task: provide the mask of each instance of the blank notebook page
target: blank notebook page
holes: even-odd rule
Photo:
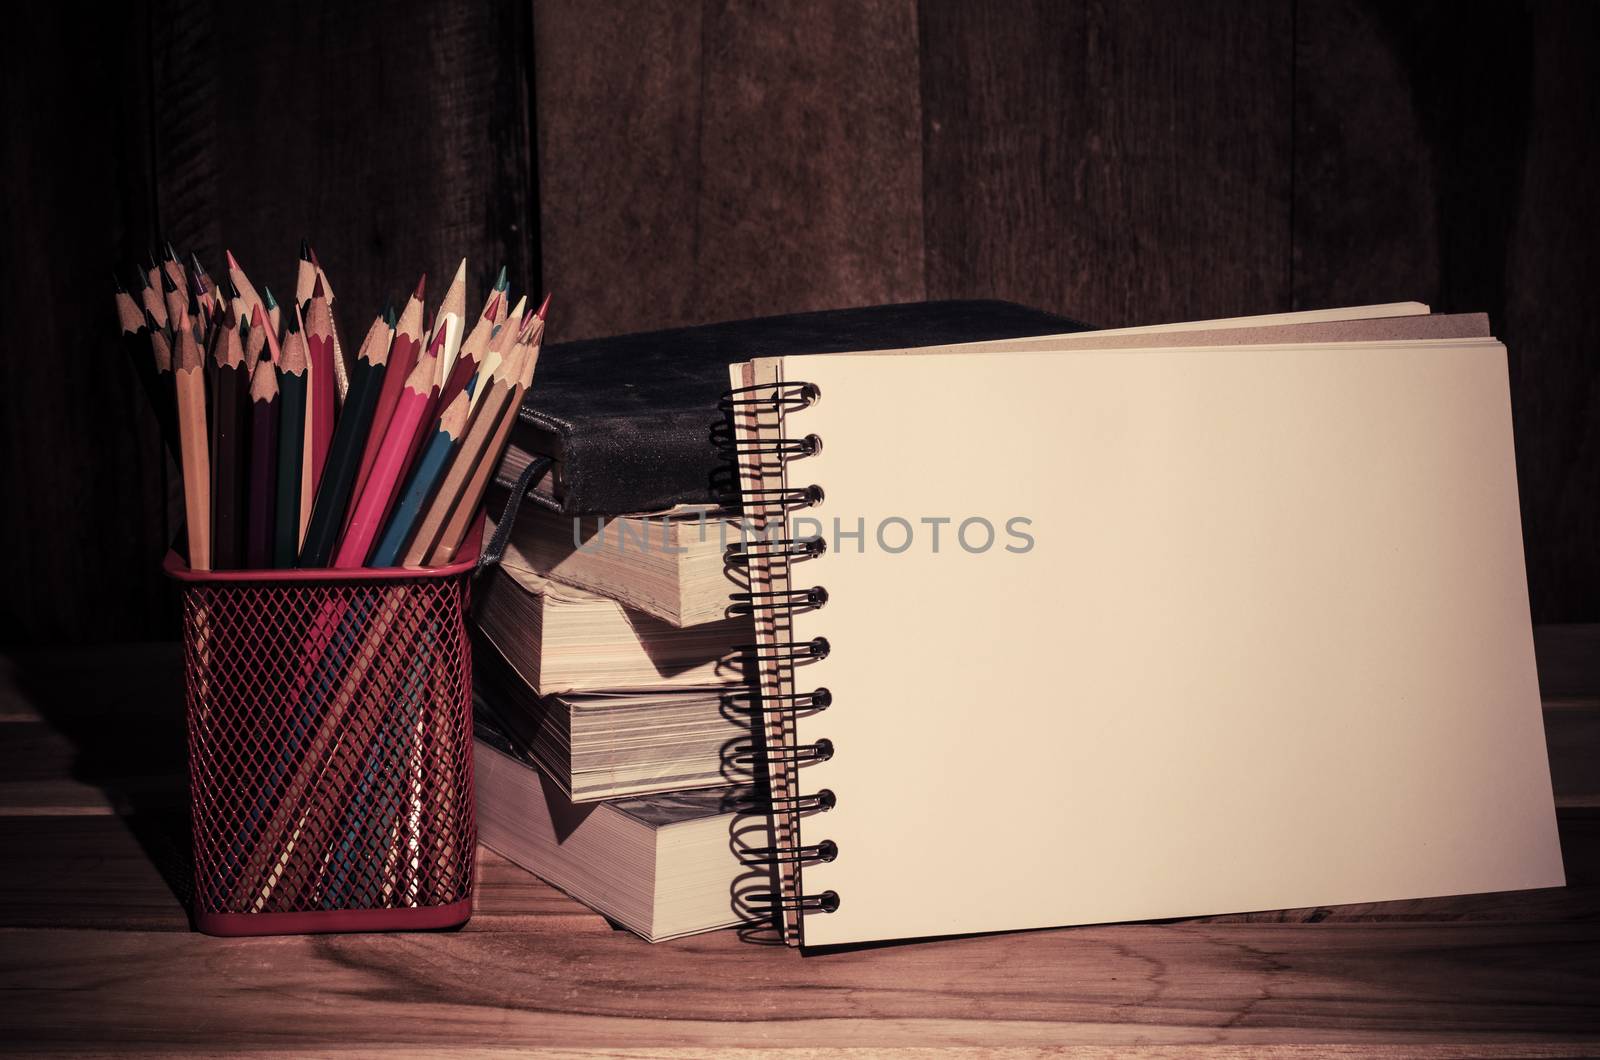
[[[796,670],[797,688],[829,687],[833,706],[798,720],[799,741],[832,740],[833,759],[801,770],[800,790],[833,789],[838,806],[803,820],[804,842],[836,841],[837,860],[804,866],[803,891],[839,893],[838,911],[804,915],[806,945],[1396,899],[1563,884],[1525,588],[1504,347],[1489,339],[1031,354],[780,357],[782,378],[819,384],[821,401],[788,417],[785,435],[820,435],[822,452],[788,464],[788,485],[821,484],[826,500],[797,514],[801,534],[822,528],[829,552],[793,566],[793,585],[826,587],[827,606],[794,616],[797,637],[827,636],[832,654]]]

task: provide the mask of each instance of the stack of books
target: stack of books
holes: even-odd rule
[[[777,872],[761,858],[773,846],[768,792],[752,725],[753,695],[738,649],[757,640],[750,617],[730,615],[730,594],[748,590],[742,569],[729,563],[728,548],[741,542],[740,483],[728,446],[732,426],[723,402],[728,364],[756,353],[851,351],[1047,334],[1082,329],[1064,318],[1003,302],[936,302],[807,313],[552,345],[541,365],[541,387],[522,407],[496,482],[527,488],[499,568],[484,576],[476,590],[475,707],[479,838],[485,845],[652,942],[772,917]],[[517,482],[536,458],[543,473]]]
[[[566,517],[529,505],[521,512],[499,567],[484,578],[477,607],[476,683],[477,775],[480,838],[487,846],[652,942],[734,925],[751,917],[734,895],[739,880],[750,873],[736,840],[742,829],[767,827],[752,791],[751,723],[744,690],[746,677],[737,648],[755,639],[749,618],[727,618],[731,582],[722,559],[731,522],[710,505],[648,515]]]

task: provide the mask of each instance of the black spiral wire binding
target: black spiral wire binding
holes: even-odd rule
[[[719,410],[729,414],[747,410],[792,412],[803,410],[820,399],[820,388],[809,382],[767,383],[742,387],[726,392],[719,401]]]
[[[730,598],[733,602],[727,609],[729,616],[752,615],[758,609],[791,614],[797,611],[817,609],[825,605],[828,599],[827,590],[819,585],[808,589],[731,593]]]
[[[834,913],[840,906],[840,897],[836,891],[829,889],[815,895],[800,895],[793,897],[787,897],[776,893],[752,895],[747,899],[753,908],[765,907],[769,915],[780,911],[795,910],[806,912]]]
[[[803,560],[822,555],[826,550],[826,542],[824,538],[818,536],[805,538],[791,538],[783,537],[737,543],[729,546],[725,552],[725,562],[733,566],[748,566],[752,558],[770,559],[780,555],[787,556],[792,560]]]
[[[809,382],[756,384],[728,391],[718,405],[726,413],[793,413],[807,408],[820,398],[820,388]],[[825,607],[829,596],[823,586],[803,588],[732,593],[728,614],[784,616]],[[781,537],[742,541],[729,547],[724,558],[730,567],[748,567],[754,560],[799,562],[825,554],[826,541],[820,537],[802,538]],[[808,640],[739,645],[736,650],[751,664],[773,663],[789,671],[778,683],[781,688],[792,685],[794,666],[825,659],[832,649],[827,639],[820,636]],[[815,433],[798,438],[730,439],[723,443],[738,465],[750,458],[775,458],[780,465],[820,453],[823,441]],[[827,709],[833,703],[833,693],[823,686],[809,692],[753,693],[748,708],[753,716],[791,718]],[[733,756],[734,763],[794,768],[830,759],[836,751],[831,740],[823,738],[811,743],[749,749]],[[809,845],[774,845],[741,851],[744,864],[777,867],[832,862],[840,853],[834,840],[824,839]],[[744,489],[739,498],[747,510],[754,505],[780,509],[783,514],[823,502],[821,486]],[[822,789],[813,794],[780,796],[767,792],[761,797],[768,814],[816,815],[833,809],[838,800],[832,790]],[[752,904],[762,906],[770,914],[789,911],[832,913],[839,907],[839,896],[832,890],[816,895],[752,895]],[[737,695],[726,700],[731,708]]]
[[[809,692],[774,693],[766,696],[760,696],[753,692],[732,691],[722,694],[722,702],[729,710],[765,716],[779,714],[793,715],[814,713],[825,709],[832,704],[832,692],[824,686]]]

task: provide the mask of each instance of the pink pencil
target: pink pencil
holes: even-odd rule
[[[435,350],[430,349],[415,365],[399,395],[365,484],[355,505],[332,565],[335,569],[363,567],[376,541],[410,458],[415,440],[420,437],[425,427],[437,370]]]

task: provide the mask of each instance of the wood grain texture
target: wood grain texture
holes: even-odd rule
[[[1530,594],[1536,622],[1592,616],[1600,598],[1600,554],[1592,546],[1600,527],[1600,322],[1588,311],[1585,281],[1600,263],[1600,210],[1583,188],[1600,160],[1592,130],[1600,113],[1600,88],[1581,73],[1600,38],[1600,21],[1592,4],[1459,6],[1436,1],[1397,5],[1361,0],[1301,0],[1296,7],[1294,299],[1297,308],[1416,298],[1440,311],[1487,310],[1497,336],[1508,344]]]
[[[489,851],[480,850],[475,918],[460,932],[219,940],[190,933],[182,902],[187,813],[169,797],[181,794],[181,775],[164,770],[181,744],[176,654],[166,647],[16,654],[0,662],[0,773],[25,781],[0,788],[0,844],[11,853],[0,873],[0,1013],[12,1051],[85,1053],[110,1048],[168,1055],[258,1050],[280,1055],[388,1054],[692,1056],[794,1049],[797,1057],[910,1048],[996,1057],[1049,1048],[1071,1055],[1447,1057],[1593,1055],[1600,1039],[1600,809],[1563,809],[1559,815],[1569,886],[1550,890],[973,937],[798,955],[782,947],[751,945],[731,930],[650,947]],[[1600,725],[1567,723],[1600,715],[1600,625],[1537,630],[1536,639],[1552,752],[1586,765],[1558,778],[1558,797],[1573,802],[1600,792]],[[104,791],[99,810],[52,816],[32,812],[71,787]],[[148,758],[169,801],[126,802],[133,758]]]
[[[534,181],[527,147],[528,107],[522,66],[528,19],[522,5],[505,0],[489,5],[291,3],[265,19],[252,8],[206,0],[156,0],[156,22],[166,27],[154,55],[157,190],[162,223],[180,248],[194,249],[206,263],[220,262],[224,246],[233,249],[255,285],[269,284],[282,298],[292,291],[298,239],[309,237],[334,284],[342,334],[360,335],[374,312],[390,299],[399,304],[424,270],[436,278],[435,298],[463,255],[469,258],[470,299],[481,297],[502,262],[522,291],[537,283],[527,239]]]
[[[911,0],[785,5],[749,0],[666,6],[630,2],[606,5],[540,0],[535,8],[541,206],[546,274],[567,304],[559,335],[570,338],[787,311],[916,299],[922,296],[921,171],[915,16]]]
[[[694,305],[700,320],[732,319],[782,312],[909,301],[923,298],[922,174],[916,12],[913,0],[853,0],[797,5],[774,0],[725,0],[705,5],[702,54],[700,175]]]
[[[1288,3],[973,4],[924,0],[921,10],[925,230],[929,297],[1004,297],[1107,326],[1279,311],[1289,305],[1291,22]]]
[[[157,565],[168,544],[166,514],[168,465],[147,400],[116,341],[110,269],[144,253],[150,206],[147,96],[138,58],[148,33],[146,8],[135,2],[86,20],[64,6],[36,5],[10,13],[6,35],[17,55],[4,65],[4,148],[0,161],[9,208],[0,236],[0,285],[7,307],[0,321],[0,456],[0,552],[8,561],[7,587],[0,609],[0,643],[39,639],[97,640],[123,636],[142,626],[152,636],[170,601]]]

